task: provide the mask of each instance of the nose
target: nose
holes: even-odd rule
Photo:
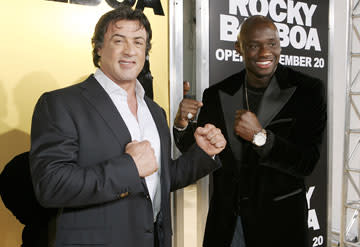
[[[126,43],[125,41],[124,49],[124,53],[129,56],[134,56],[136,54],[135,49],[135,45],[128,41]]]
[[[266,56],[271,56],[272,52],[271,54],[270,48],[266,45],[261,45],[260,48],[259,52],[259,56],[268,57]]]

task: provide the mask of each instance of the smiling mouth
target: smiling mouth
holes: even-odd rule
[[[273,63],[272,60],[267,60],[269,61],[262,61],[256,62],[256,65],[260,68],[269,68],[272,64]]]
[[[118,62],[120,63],[119,64],[122,69],[132,69],[136,66],[136,62],[134,61],[128,61],[122,60]]]
[[[121,61],[118,63],[127,65],[131,64],[135,64],[135,62],[131,61]]]

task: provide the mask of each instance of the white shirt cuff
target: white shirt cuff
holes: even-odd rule
[[[182,128],[178,127],[174,125],[173,126],[174,128],[179,131],[183,131],[186,130],[186,129],[188,125]]]

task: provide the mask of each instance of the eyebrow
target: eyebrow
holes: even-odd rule
[[[262,41],[257,40],[251,40],[249,41],[245,41],[245,43],[258,43]],[[277,39],[275,38],[269,38],[271,39],[266,39],[265,42],[273,41],[277,41]]]
[[[119,34],[113,34],[110,39],[117,38],[115,37],[122,38],[126,38],[126,36]],[[138,36],[133,38],[132,39],[136,40],[141,39],[145,41],[145,40],[142,36]]]

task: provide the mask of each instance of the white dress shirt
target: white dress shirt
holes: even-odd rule
[[[136,140],[139,141],[148,140],[154,150],[157,162],[159,168],[156,172],[149,176],[145,177],[145,179],[152,203],[154,215],[154,222],[160,210],[161,196],[160,176],[161,172],[161,158],[160,140],[157,128],[155,124],[154,120],[144,99],[144,90],[139,81],[136,81],[136,85],[135,89],[137,102],[137,120],[130,110],[127,101],[127,92],[122,88],[110,79],[99,69],[97,69],[94,76],[99,83],[105,90],[112,100],[125,123],[131,135],[132,141]]]

